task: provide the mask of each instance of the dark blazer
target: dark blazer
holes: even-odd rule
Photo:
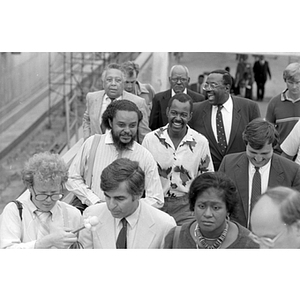
[[[259,61],[256,61],[254,64],[253,69],[255,81],[261,83],[265,83],[267,80],[267,76],[268,74],[271,80],[271,74],[268,62],[266,60],[262,66]]]
[[[166,114],[166,110],[168,103],[168,102],[171,97],[172,93],[171,94],[171,89],[164,91],[156,94],[152,100],[152,109],[150,114],[149,123],[149,127],[153,130],[154,130],[161,127],[167,125],[168,121]],[[196,102],[200,102],[205,100],[204,96],[198,93],[194,92],[189,89],[187,89],[187,94],[192,98],[194,103]]]
[[[224,158],[218,171],[223,172],[235,182],[238,192],[239,199],[237,216],[232,218],[245,227],[247,226],[248,213],[249,197],[249,180],[248,167],[249,161],[245,152],[226,155]],[[284,186],[293,188],[300,191],[300,166],[294,162],[274,153],[271,160],[269,179],[268,187]]]
[[[249,122],[254,119],[260,117],[260,111],[257,103],[247,99],[239,97],[232,96],[233,104],[233,117],[230,135],[228,144],[227,149],[225,155],[231,153],[235,153],[245,151],[246,147],[242,138],[242,133]],[[219,148],[218,144],[213,132],[211,124],[211,116],[212,106],[207,99],[206,101],[199,103],[195,103],[193,110],[193,116],[189,124],[192,128],[202,134],[207,138],[209,142],[210,150],[213,162],[215,171],[217,171],[222,160],[224,156]]]

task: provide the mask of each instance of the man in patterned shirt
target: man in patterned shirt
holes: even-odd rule
[[[210,171],[214,171],[214,169],[207,139],[201,134],[190,128],[187,124],[192,116],[193,102],[190,96],[182,93],[178,93],[172,97],[169,101],[166,112],[168,119],[168,124],[146,135],[142,144],[146,148],[151,152],[158,165],[158,169],[164,193],[164,199],[165,203],[162,210],[172,215],[179,226],[194,217],[192,213],[189,209],[189,202],[187,196],[191,182],[198,175],[204,172]]]

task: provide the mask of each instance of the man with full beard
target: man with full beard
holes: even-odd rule
[[[78,197],[82,203],[88,206],[101,202],[105,202],[105,197],[103,192],[100,187],[100,179],[103,169],[115,160],[122,157],[137,161],[139,162],[140,166],[145,173],[145,196],[142,200],[155,207],[162,207],[164,202],[163,193],[156,163],[150,152],[135,141],[139,124],[143,117],[136,104],[131,101],[125,100],[111,102],[102,116],[102,124],[107,128],[106,133],[102,135],[98,135],[100,140],[95,155],[92,175],[91,186],[86,185],[86,180],[88,172],[88,163],[91,152],[93,141],[96,135],[89,137],[82,146],[73,161],[69,169],[69,179],[66,185],[67,189]]]
[[[193,101],[189,95],[182,93],[178,93],[169,100],[166,112],[168,120],[168,124],[154,131],[147,134],[144,139],[142,145],[150,151],[157,163],[160,177],[164,193],[164,200],[165,204],[162,210],[173,216],[177,224],[180,225],[194,218],[193,214],[190,210],[189,202],[187,196],[191,182],[201,173],[214,170],[207,139],[201,134],[190,128],[187,124],[192,117]]]

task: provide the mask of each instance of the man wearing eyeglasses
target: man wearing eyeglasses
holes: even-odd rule
[[[68,170],[67,166],[64,162],[57,154],[43,153],[39,153],[30,158],[26,164],[22,174],[22,179],[28,190],[17,199],[20,202],[14,203],[8,203],[4,209],[0,226],[0,248],[31,249],[41,249],[56,248],[60,249],[67,248],[77,241],[77,236],[71,232],[81,227],[82,223],[82,218],[79,210],[72,206],[61,201],[64,195],[62,194],[63,184],[68,180]]]
[[[97,134],[105,134],[105,128],[101,125],[102,115],[111,102],[124,99],[134,102],[142,113],[143,117],[140,123],[137,138],[137,140],[140,144],[146,134],[151,131],[149,127],[149,109],[144,98],[139,97],[131,93],[129,93],[124,90],[125,78],[125,71],[123,67],[116,63],[111,63],[106,68],[102,74],[102,78],[104,90],[88,93],[86,97],[86,104],[87,108],[83,116],[83,134],[85,141],[90,136]]]
[[[215,171],[218,171],[221,161],[226,154],[245,151],[245,145],[242,138],[242,133],[247,124],[252,120],[260,116],[260,111],[256,102],[240,97],[230,95],[232,80],[230,74],[224,70],[214,70],[208,76],[204,87],[207,96],[207,100],[203,102],[195,104],[193,110],[193,117],[189,123],[192,128],[202,134],[208,139]]]
[[[149,127],[154,130],[166,125],[168,123],[168,119],[166,113],[166,111],[168,104],[169,99],[178,93],[183,93],[187,94],[192,98],[193,102],[200,102],[205,100],[204,96],[198,93],[194,92],[188,88],[190,82],[189,71],[187,67],[182,65],[175,65],[171,68],[170,73],[169,80],[171,88],[170,89],[156,94],[152,101],[152,108],[149,121]]]
[[[147,149],[151,152],[157,164],[164,195],[164,205],[162,210],[173,216],[177,224],[180,225],[194,218],[193,212],[191,212],[187,195],[191,183],[195,177],[204,172],[210,171],[214,171],[208,143],[207,139],[201,134],[190,128],[187,124],[191,118],[192,114],[193,101],[189,95],[182,93],[176,93],[169,101],[166,113],[168,120],[168,124],[146,135],[142,144]]]
[[[289,134],[294,127],[297,122],[300,118],[300,63],[290,63],[286,68],[283,73],[283,78],[286,84],[286,88],[283,92],[276,96],[271,99],[268,105],[266,115],[266,119],[275,125],[279,133],[279,143],[275,149],[274,149],[276,153],[281,154],[282,150],[280,146]]]
[[[254,241],[260,245],[260,248],[271,249],[296,249],[300,248],[300,193],[297,191],[287,187],[277,186],[279,187],[272,188],[266,191],[258,200],[253,209],[251,220],[252,234],[249,235]]]

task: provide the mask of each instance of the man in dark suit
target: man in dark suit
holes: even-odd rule
[[[257,86],[257,101],[262,101],[264,97],[265,85],[267,78],[268,74],[271,81],[271,74],[268,62],[264,60],[264,56],[260,54],[259,59],[259,60],[255,62],[253,68],[254,76]]]
[[[205,136],[209,140],[210,149],[215,171],[217,171],[222,160],[226,154],[245,151],[245,145],[242,138],[242,133],[246,125],[252,120],[260,116],[260,111],[257,103],[247,99],[230,95],[230,91],[232,83],[230,74],[224,70],[215,70],[208,75],[205,85],[205,89],[207,94],[208,99],[203,102],[194,104],[193,112],[193,116],[189,124],[192,128]],[[225,149],[221,148],[218,137],[218,131],[216,123],[218,119],[217,116],[220,108],[223,124],[226,142]]]
[[[235,182],[238,191],[239,201],[238,213],[234,219],[242,225],[249,228],[250,215],[258,197],[270,187],[283,186],[290,187],[300,191],[300,166],[297,164],[285,158],[274,153],[273,149],[278,142],[279,136],[273,124],[261,118],[257,118],[249,123],[246,127],[243,133],[243,137],[246,147],[245,152],[231,154],[225,156],[220,166],[219,171],[223,172]]]
[[[183,93],[187,94],[192,98],[194,103],[203,101],[205,98],[204,96],[198,93],[191,91],[188,87],[190,79],[189,74],[187,67],[180,65],[176,65],[171,68],[170,73],[169,81],[171,86],[171,89],[158,93],[154,97],[152,101],[152,108],[149,121],[149,127],[153,130],[160,128],[168,123],[168,119],[166,113],[167,106],[169,101],[171,97],[178,93]]]

